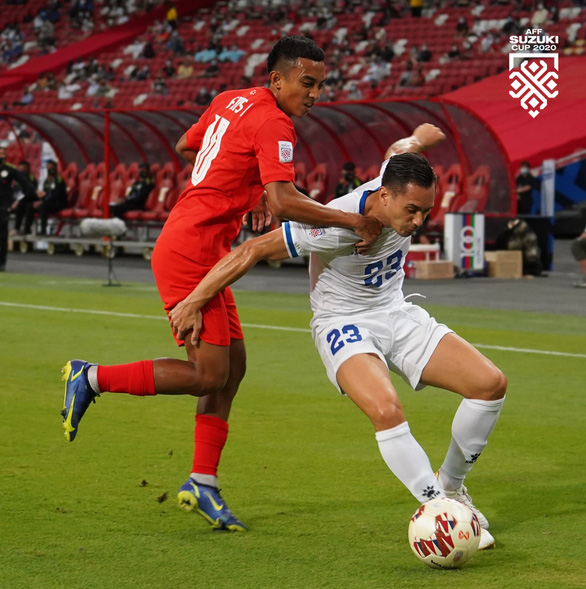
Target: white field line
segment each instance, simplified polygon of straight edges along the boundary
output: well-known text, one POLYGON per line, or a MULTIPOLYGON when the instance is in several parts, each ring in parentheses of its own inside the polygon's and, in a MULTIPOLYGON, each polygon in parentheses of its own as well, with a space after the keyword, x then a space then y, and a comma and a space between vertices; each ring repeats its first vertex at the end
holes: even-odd
MULTIPOLYGON (((157 316, 88 309, 81 309, 17 303, 7 302, 0 301, 0 306, 7 307, 57 312, 75 313, 96 315, 153 320, 168 320, 164 315, 157 316)), ((475 347, 480 348, 513 352, 577 358, 586 358, 586 354, 582 354, 543 350, 510 347, 490 345, 479 343, 473 343, 475 347)), ((269 325, 242 323, 243 327, 250 328, 291 332, 304 333, 311 333, 311 329, 269 325)))

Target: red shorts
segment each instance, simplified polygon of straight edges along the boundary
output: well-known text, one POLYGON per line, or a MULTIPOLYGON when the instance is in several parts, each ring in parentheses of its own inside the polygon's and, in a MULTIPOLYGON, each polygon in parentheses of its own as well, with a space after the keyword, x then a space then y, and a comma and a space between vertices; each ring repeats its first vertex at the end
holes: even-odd
MULTIPOLYGON (((151 264, 159 293, 164 304, 164 309, 168 313, 181 301, 186 298, 209 271, 211 267, 203 266, 177 253, 163 245, 156 244, 152 255, 151 264)), ((229 346, 231 339, 244 339, 244 338, 231 288, 227 288, 207 303, 202 309, 202 329, 200 333, 200 338, 210 344, 222 346, 229 346)), ((179 346, 185 345, 183 341, 178 339, 174 336, 179 346)))

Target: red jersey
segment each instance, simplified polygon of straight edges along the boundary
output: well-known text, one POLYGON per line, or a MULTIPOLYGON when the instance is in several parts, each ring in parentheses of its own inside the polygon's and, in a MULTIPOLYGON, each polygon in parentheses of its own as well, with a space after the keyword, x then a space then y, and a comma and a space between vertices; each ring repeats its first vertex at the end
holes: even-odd
POLYGON ((269 89, 258 87, 241 90, 232 90, 219 94, 197 122, 186 132, 186 146, 198 152, 190 181, 171 212, 158 239, 165 246, 204 266, 211 266, 230 251, 231 243, 238 235, 243 215, 255 207, 262 196, 265 184, 275 181, 294 182, 293 150, 297 139, 291 119, 279 109, 274 95, 269 89))

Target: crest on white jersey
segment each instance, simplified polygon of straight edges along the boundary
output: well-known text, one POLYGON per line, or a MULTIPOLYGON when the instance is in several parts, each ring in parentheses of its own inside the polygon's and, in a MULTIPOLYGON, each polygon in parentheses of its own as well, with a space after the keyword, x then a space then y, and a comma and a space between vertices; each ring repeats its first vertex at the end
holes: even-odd
POLYGON ((282 163, 291 163, 293 160, 293 146, 291 142, 287 141, 278 141, 279 149, 279 161, 282 163))
POLYGON ((312 228, 308 230, 308 235, 311 237, 316 238, 321 236, 325 234, 325 232, 323 228, 312 227, 312 228))

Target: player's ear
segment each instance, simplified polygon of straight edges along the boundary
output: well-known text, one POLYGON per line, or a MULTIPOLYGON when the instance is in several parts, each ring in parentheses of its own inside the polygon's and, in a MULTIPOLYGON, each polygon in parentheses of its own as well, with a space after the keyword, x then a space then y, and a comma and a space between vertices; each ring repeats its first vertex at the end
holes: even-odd
POLYGON ((382 187, 379 190, 379 195, 382 201, 385 206, 389 203, 388 202, 391 197, 390 191, 384 186, 380 186, 382 187))
POLYGON ((282 81, 282 73, 276 70, 274 70, 270 72, 269 76, 270 86, 274 87, 275 89, 280 90, 282 81))

